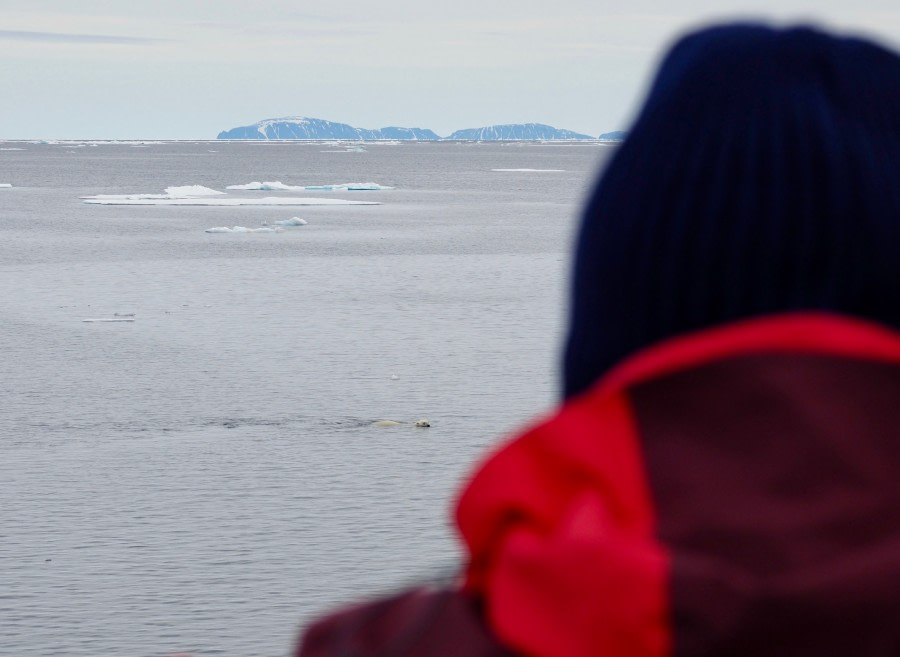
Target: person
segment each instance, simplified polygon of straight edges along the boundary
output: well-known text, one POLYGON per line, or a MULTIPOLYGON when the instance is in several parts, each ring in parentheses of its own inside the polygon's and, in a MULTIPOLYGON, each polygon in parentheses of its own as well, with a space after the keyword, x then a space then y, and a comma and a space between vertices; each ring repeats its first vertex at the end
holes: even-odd
POLYGON ((419 588, 341 611, 310 626, 297 649, 297 657, 378 656, 528 657, 815 656, 896 657, 900 650, 900 293, 900 57, 864 39, 830 35, 815 28, 741 24, 709 27, 682 38, 665 57, 630 133, 606 168, 584 212, 575 254, 569 324, 563 363, 563 401, 557 411, 490 455, 461 493, 455 516, 469 555, 458 585, 419 588))

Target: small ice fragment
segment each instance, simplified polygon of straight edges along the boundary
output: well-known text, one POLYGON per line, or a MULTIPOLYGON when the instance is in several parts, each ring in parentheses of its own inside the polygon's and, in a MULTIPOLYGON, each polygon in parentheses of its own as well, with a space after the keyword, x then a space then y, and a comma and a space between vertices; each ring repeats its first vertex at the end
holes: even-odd
POLYGON ((271 227, 265 226, 258 228, 251 228, 240 226, 236 226, 230 227, 224 226, 222 227, 213 227, 205 230, 206 233, 271 233, 284 232, 280 227, 271 227))
POLYGON ((114 317, 135 317, 135 313, 114 313, 114 317))
POLYGON ((299 217, 294 217, 287 219, 274 221, 272 225, 289 227, 307 225, 308 222, 306 220, 299 217))
POLYGON ((496 169, 491 169, 491 171, 496 172, 563 172, 566 170, 556 169, 542 169, 520 168, 498 168, 496 169))
POLYGON ((391 374, 390 379, 393 380, 399 380, 400 377, 396 374, 391 374))
POLYGON ((133 318, 117 317, 111 318, 93 318, 83 319, 82 322, 90 323, 101 322, 133 322, 136 320, 133 318))
POLYGON ((6 183, 0 183, 0 188, 11 188, 12 186, 12 184, 6 183))

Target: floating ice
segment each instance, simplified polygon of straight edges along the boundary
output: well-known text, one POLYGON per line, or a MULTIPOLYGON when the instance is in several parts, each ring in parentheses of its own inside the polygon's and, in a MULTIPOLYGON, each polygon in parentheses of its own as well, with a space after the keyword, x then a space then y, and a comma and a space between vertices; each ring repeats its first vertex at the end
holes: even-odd
POLYGON ((147 194, 140 198, 128 197, 83 197, 85 203, 106 205, 187 206, 294 206, 321 205, 378 205, 381 203, 368 201, 352 201, 340 199, 309 198, 295 197, 235 198, 185 198, 155 197, 147 198, 147 194))
POLYGON ((558 169, 544 169, 522 168, 497 168, 490 171, 497 172, 563 172, 566 170, 558 169))
POLYGON ((226 189, 233 190, 249 190, 272 191, 290 191, 303 190, 306 188, 287 185, 279 181, 269 182, 261 182, 255 181, 242 185, 230 185, 226 187, 226 189))
POLYGON ((293 218, 281 220, 274 221, 272 225, 278 226, 282 226, 289 227, 307 225, 308 222, 306 220, 299 217, 293 217, 293 218))
POLYGON ((103 194, 79 197, 87 202, 95 201, 140 200, 189 199, 225 195, 225 193, 200 185, 190 185, 186 186, 171 186, 164 189, 164 194, 139 194, 109 195, 103 194))
POLYGON ((0 147, 0 151, 23 151, 27 149, 16 147, 0 147))
POLYGON ((282 228, 264 226, 259 228, 251 228, 240 226, 228 227, 225 226, 221 227, 213 227, 205 230, 206 233, 271 233, 282 232, 282 228))
POLYGON ((83 319, 82 322, 90 323, 103 322, 133 322, 136 320, 131 317, 113 317, 111 318, 95 318, 83 319))
POLYGON ((255 181, 241 185, 231 185, 226 188, 230 190, 250 190, 273 191, 365 191, 390 190, 394 187, 384 186, 373 182, 351 183, 346 183, 316 186, 294 186, 285 184, 280 181, 268 182, 261 182, 255 181))
POLYGON ((308 186, 303 189, 309 191, 367 191, 390 190, 394 187, 386 186, 371 182, 364 182, 362 183, 346 183, 329 185, 315 186, 308 186))
POLYGON ((6 183, 0 183, 0 188, 11 188, 12 186, 12 184, 6 183))
POLYGON ((367 152, 366 148, 362 146, 351 146, 341 150, 323 150, 319 152, 326 153, 363 153, 367 152))
POLYGON ((165 194, 170 197, 177 198, 189 198, 224 195, 225 193, 200 185, 190 185, 186 186, 174 186, 165 188, 165 194))

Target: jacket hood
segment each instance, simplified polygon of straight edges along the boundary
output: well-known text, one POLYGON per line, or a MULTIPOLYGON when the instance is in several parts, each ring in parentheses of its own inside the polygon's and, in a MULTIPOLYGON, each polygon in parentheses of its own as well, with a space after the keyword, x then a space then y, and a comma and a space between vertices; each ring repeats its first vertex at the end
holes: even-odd
POLYGON ((531 657, 710 655, 748 656, 847 654, 870 657, 900 654, 900 631, 894 622, 900 611, 900 403, 900 334, 884 326, 836 315, 804 313, 749 320, 660 343, 622 363, 588 391, 492 455, 476 473, 458 501, 457 522, 470 554, 466 588, 482 599, 488 624, 509 647, 531 657))

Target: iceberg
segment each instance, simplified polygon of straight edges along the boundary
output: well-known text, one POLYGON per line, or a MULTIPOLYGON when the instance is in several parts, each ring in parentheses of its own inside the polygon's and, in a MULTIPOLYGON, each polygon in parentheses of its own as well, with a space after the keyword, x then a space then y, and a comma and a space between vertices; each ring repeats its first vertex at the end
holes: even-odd
POLYGON ((490 171, 497 172, 563 172, 566 170, 558 169, 543 169, 521 168, 497 168, 490 171))
POLYGON ((329 185, 311 186, 294 186, 285 184, 280 181, 268 182, 261 182, 255 181, 250 183, 239 185, 230 185, 225 189, 234 190, 286 191, 363 191, 390 190, 395 188, 371 182, 359 183, 345 183, 329 185))

